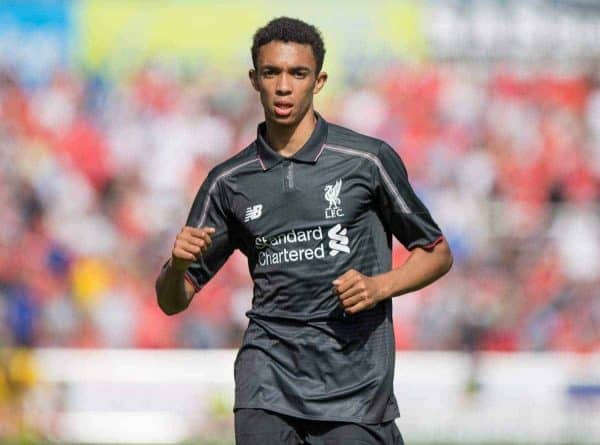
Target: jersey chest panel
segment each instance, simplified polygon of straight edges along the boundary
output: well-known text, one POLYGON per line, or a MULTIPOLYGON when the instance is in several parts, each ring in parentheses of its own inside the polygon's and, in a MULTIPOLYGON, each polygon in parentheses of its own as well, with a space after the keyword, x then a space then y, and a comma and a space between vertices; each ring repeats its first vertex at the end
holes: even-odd
POLYGON ((321 160, 316 164, 294 163, 280 164, 265 172, 260 172, 240 178, 236 181, 235 189, 230 192, 230 210, 237 227, 241 228, 245 237, 274 236, 282 232, 332 226, 338 224, 353 226, 360 222, 372 204, 371 178, 359 160, 332 156, 321 160), (290 164, 293 176, 290 180, 290 164))

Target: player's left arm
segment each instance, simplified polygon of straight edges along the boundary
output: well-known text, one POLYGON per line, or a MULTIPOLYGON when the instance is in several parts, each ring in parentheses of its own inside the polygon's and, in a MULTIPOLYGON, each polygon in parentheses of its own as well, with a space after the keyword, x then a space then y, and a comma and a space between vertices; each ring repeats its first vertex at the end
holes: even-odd
POLYGON ((453 259, 448 243, 443 238, 431 248, 427 249, 418 247, 413 250, 407 260, 403 265, 388 272, 370 277, 352 269, 333 281, 334 292, 338 297, 346 313, 351 314, 372 308, 378 303, 386 299, 405 294, 422 288, 437 280, 449 271, 452 265, 453 259))
POLYGON ((380 211, 380 215, 385 226, 411 253, 408 259, 402 266, 375 276, 367 276, 353 269, 349 270, 333 281, 333 288, 346 312, 351 314, 371 308, 381 301, 419 289, 433 282, 449 271, 453 261, 451 251, 439 227, 422 201, 418 198, 409 181, 406 168, 399 155, 389 145, 382 143, 375 160, 371 163, 373 183, 372 184, 374 201, 380 211))

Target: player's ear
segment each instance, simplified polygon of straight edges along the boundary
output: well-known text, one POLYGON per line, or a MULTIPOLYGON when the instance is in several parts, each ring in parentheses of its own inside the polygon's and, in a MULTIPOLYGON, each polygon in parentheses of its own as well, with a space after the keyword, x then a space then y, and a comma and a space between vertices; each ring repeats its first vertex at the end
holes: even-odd
POLYGON ((258 83, 257 79, 256 70, 253 68, 249 70, 248 75, 251 83, 253 87, 256 91, 259 91, 258 83))
POLYGON ((327 81, 328 75, 325 71, 321 71, 317 76, 315 82, 315 84, 313 90, 313 94, 317 94, 323 87, 327 81))

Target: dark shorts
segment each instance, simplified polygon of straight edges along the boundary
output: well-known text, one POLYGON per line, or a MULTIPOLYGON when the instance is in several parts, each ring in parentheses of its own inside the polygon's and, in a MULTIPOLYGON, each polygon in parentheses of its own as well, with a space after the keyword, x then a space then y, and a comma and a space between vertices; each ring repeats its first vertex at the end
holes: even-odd
POLYGON ((363 424, 327 421, 316 421, 297 418, 261 409, 237 409, 235 413, 235 429, 236 445, 395 445, 404 445, 401 434, 394 421, 387 422, 380 424, 363 424))

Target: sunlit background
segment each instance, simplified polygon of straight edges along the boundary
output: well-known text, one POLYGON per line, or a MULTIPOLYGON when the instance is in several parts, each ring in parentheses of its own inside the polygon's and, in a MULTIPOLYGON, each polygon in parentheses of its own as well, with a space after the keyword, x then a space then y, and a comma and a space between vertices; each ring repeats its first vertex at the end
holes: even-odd
MULTIPOLYGON (((274 16, 290 15, 320 27, 327 49, 324 68, 330 81, 316 100, 316 108, 329 121, 387 140, 405 160, 412 184, 439 223, 453 249, 455 264, 449 275, 427 289, 395 299, 396 393, 402 416, 397 423, 407 443, 600 444, 600 3, 591 0, 317 1, 266 1, 2 0, 0 6, 0 437, 8 443, 166 443, 233 444, 233 359, 245 328, 252 295, 245 258, 237 252, 184 313, 169 317, 159 312, 153 283, 183 223, 196 192, 211 167, 252 142, 263 111, 247 79, 252 33, 274 16)), ((408 253, 397 244, 393 263, 402 264, 408 253)))

